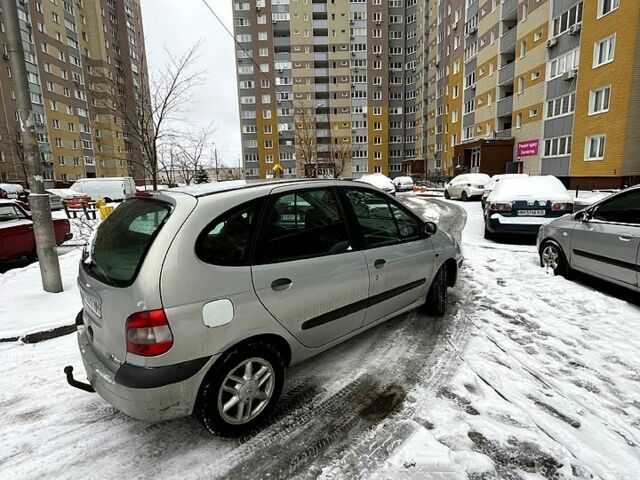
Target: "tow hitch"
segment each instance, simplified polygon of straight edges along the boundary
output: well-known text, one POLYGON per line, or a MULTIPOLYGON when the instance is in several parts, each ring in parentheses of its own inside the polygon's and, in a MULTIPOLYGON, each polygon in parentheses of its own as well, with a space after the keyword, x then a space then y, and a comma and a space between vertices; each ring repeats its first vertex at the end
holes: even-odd
POLYGON ((73 374, 73 366, 67 366, 64 368, 64 372, 66 375, 67 381, 71 386, 90 393, 95 393, 94 388, 90 384, 81 382, 74 379, 73 374))

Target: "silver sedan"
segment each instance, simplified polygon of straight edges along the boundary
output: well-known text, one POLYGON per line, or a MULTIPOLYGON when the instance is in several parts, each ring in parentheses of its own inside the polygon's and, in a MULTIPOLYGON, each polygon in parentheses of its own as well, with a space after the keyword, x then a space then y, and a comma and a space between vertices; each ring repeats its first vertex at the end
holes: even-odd
POLYGON ((538 232, 537 245, 540 257, 541 266, 552 269, 556 274, 569 276, 573 269, 636 291, 640 291, 640 185, 606 198, 587 208, 576 213, 564 216, 542 226, 538 232))

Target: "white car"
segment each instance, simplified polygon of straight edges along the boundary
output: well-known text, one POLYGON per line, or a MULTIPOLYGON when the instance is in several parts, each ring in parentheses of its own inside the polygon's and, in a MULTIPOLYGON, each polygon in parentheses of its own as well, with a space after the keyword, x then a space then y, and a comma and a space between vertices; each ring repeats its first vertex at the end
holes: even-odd
POLYGON ((373 174, 365 175, 355 181, 367 183, 382 190, 391 195, 395 195, 396 191, 396 188, 392 180, 388 177, 380 173, 373 174))
POLYGON ((488 183, 485 185, 485 189, 481 200, 483 208, 484 208, 487 198, 491 193, 499 181, 508 178, 520 178, 530 176, 527 174, 499 174, 497 175, 493 175, 488 183))
POLYGON ((489 183, 490 179, 488 175, 480 173, 471 173, 457 176, 445 185, 444 197, 448 199, 459 199, 463 201, 466 201, 474 197, 480 197, 484 194, 485 186, 489 183))
POLYGON ((129 177, 107 177, 103 178, 84 178, 78 180, 69 188, 75 192, 87 195, 94 200, 103 199, 109 202, 124 200, 128 195, 132 195, 136 193, 136 187, 133 178, 129 177))
POLYGON ((414 183, 412 178, 408 176, 401 176, 393 178, 393 183, 395 187, 397 192, 406 191, 412 191, 413 189, 414 183))

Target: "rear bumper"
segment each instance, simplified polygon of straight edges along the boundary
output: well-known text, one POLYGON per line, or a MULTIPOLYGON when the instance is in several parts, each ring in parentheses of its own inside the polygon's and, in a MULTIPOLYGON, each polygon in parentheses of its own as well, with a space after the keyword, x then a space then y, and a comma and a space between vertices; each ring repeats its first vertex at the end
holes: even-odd
POLYGON ((110 404, 122 412, 136 419, 154 421, 171 419, 191 415, 201 382, 211 366, 218 356, 209 357, 166 367, 149 368, 123 364, 116 373, 108 369, 92 350, 85 327, 78 324, 78 342, 88 381, 97 393, 110 404))
POLYGON ((464 190, 467 192, 468 197, 476 197, 481 198, 484 194, 484 189, 479 189, 472 187, 468 187, 464 190))
POLYGON ((541 226, 542 225, 554 219, 543 217, 505 217, 499 214, 491 214, 485 221, 487 228, 491 233, 511 233, 518 234, 537 235, 537 234, 541 226))

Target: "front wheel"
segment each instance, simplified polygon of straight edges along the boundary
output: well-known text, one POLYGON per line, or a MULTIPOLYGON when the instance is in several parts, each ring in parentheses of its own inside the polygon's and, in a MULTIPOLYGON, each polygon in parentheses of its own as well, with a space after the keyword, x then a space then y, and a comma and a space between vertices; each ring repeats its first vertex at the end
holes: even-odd
POLYGON ((559 275, 567 277, 570 273, 570 268, 562 249, 555 243, 548 241, 542 245, 540 252, 540 263, 542 267, 552 270, 555 275, 559 275))
POLYGON ((434 278, 426 299, 425 307, 425 311, 429 314, 438 316, 442 316, 446 313, 448 300, 447 285, 447 268, 443 265, 434 278))
POLYGON ((463 191, 461 196, 461 200, 464 202, 467 202, 468 200, 468 195, 466 191, 463 191))
POLYGON ((444 194, 445 199, 450 199, 451 197, 447 189, 446 191, 445 189, 444 194))
POLYGON ((203 381, 194 413, 207 430, 216 435, 225 436, 235 436, 250 432, 266 419, 275 406, 282 391, 284 376, 284 363, 282 355, 273 345, 265 343, 250 343, 231 350, 203 381))

